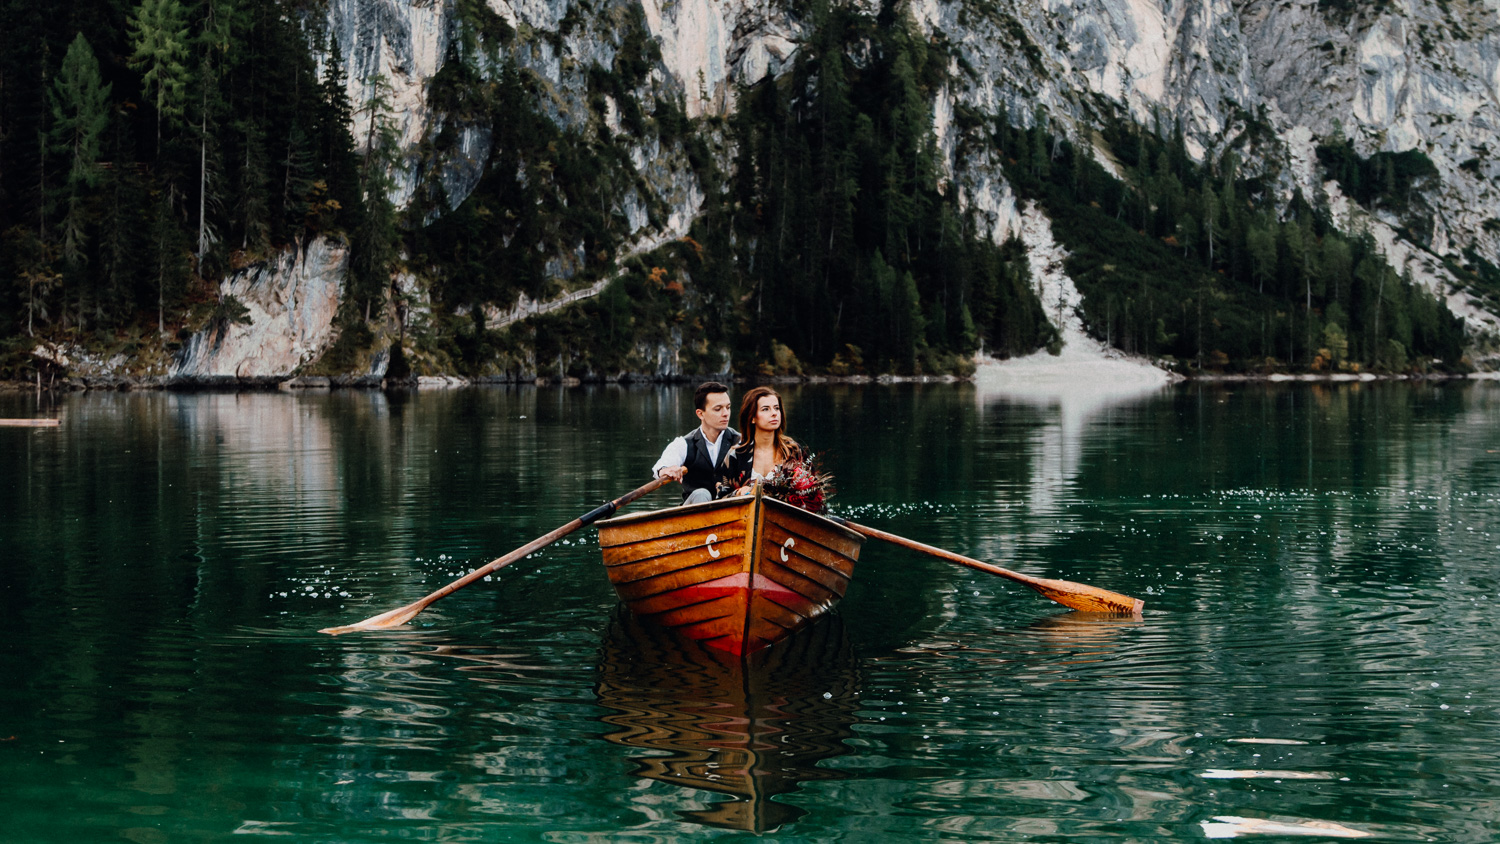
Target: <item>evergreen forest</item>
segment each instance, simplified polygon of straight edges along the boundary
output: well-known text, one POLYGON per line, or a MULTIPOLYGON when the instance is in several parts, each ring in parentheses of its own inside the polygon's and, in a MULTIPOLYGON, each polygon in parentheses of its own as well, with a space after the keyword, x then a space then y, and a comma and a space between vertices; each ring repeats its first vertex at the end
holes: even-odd
MULTIPOLYGON (((1100 133, 1124 178, 1111 177, 1090 151, 1048 132, 1046 115, 1038 113, 1027 130, 1013 125, 1002 114, 986 132, 1001 151, 1011 181, 1023 195, 1040 202, 1053 222, 1055 233, 1071 252, 1066 267, 1084 294, 1083 315, 1091 332, 1125 351, 1183 362, 1187 368, 1238 371, 1404 371, 1464 368, 1465 327, 1443 302, 1390 267, 1368 234, 1350 235, 1331 226, 1327 213, 1298 194, 1284 210, 1275 207, 1265 177, 1244 176, 1233 147, 1210 167, 1191 161, 1179 131, 1147 131, 1129 124, 1110 124, 1100 133)), ((1396 188, 1362 197, 1367 203, 1399 204, 1403 214, 1420 201, 1408 177, 1396 188)), ((1410 168, 1419 176, 1431 176, 1431 162, 1410 168)), ((1325 145, 1319 156, 1331 162, 1336 152, 1325 145)))
MULTIPOLYGON (((1335 229, 1317 196, 1279 204, 1267 179, 1240 166, 1258 123, 1206 162, 1191 159, 1177 125, 1106 122, 1088 145, 1065 136, 1042 109, 955 114, 960 153, 947 165, 933 131, 933 99, 969 71, 941 37, 922 34, 894 1, 872 13, 819 0, 794 3, 810 34, 783 75, 742 90, 730 116, 688 119, 681 100, 647 84, 661 57, 638 5, 611 6, 593 25, 612 44, 612 62, 587 67, 583 114, 559 120, 554 87, 515 57, 528 40, 557 36, 513 29, 481 0, 454 0, 445 63, 426 91, 434 128, 417 149, 400 150, 385 81, 363 80, 366 97, 351 103, 345 66, 319 0, 92 0, 51 8, 5 0, 0 75, 0 378, 31 378, 38 338, 66 341, 163 367, 195 332, 246 320, 245 306, 219 291, 221 279, 323 236, 347 243, 350 258, 336 345, 312 369, 327 374, 359 370, 375 351, 391 350, 392 373, 597 377, 647 371, 658 348, 677 348, 683 373, 743 375, 968 374, 976 351, 1006 357, 1059 346, 1020 241, 991 242, 983 220, 961 208, 954 185, 967 161, 994 156, 1019 196, 1045 209, 1082 293, 1087 329, 1112 345, 1192 371, 1421 371, 1464 367, 1464 326, 1440 301, 1391 269, 1368 236, 1335 229), (659 231, 671 210, 662 190, 632 164, 632 146, 649 141, 676 152, 705 197, 687 235, 634 255, 624 204, 636 200, 659 231), (491 322, 521 296, 542 301, 604 280, 600 296, 499 329, 491 322), (476 126, 491 140, 473 191, 449 197, 445 173, 476 126), (427 318, 409 321, 411 293, 394 282, 404 272, 427 290, 427 318), (417 173, 413 201, 398 209, 389 197, 400 169, 417 173)), ((1362 157, 1337 137, 1320 147, 1320 163, 1359 203, 1396 214, 1419 243, 1431 218, 1420 191, 1436 173, 1419 152, 1362 157)), ((1481 291, 1500 288, 1500 271, 1474 256, 1452 267, 1481 291)))

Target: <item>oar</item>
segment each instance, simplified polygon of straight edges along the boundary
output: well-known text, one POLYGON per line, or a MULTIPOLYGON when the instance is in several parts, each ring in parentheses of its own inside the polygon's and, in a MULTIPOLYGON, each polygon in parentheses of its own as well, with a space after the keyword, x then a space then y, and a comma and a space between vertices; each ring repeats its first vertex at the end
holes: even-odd
POLYGON ((623 496, 605 504, 497 559, 411 604, 383 613, 353 624, 322 629, 318 632, 336 635, 361 630, 377 630, 397 627, 409 621, 434 602, 507 565, 601 518, 608 517, 624 506, 670 482, 670 478, 659 478, 623 496))
POLYGON ((1026 585, 1049 599, 1075 610, 1098 613, 1141 615, 1143 601, 1121 594, 1091 586, 1062 580, 1033 577, 892 534, 835 517, 833 520, 865 535, 981 571, 1001 576, 1026 585))

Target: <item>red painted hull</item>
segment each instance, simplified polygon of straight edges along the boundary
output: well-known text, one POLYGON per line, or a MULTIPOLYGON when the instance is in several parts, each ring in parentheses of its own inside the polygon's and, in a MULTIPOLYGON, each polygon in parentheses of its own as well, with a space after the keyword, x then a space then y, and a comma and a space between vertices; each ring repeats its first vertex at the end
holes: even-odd
POLYGON ((623 601, 638 615, 719 650, 738 655, 754 652, 784 639, 829 610, 844 596, 864 537, 833 522, 760 494, 753 495, 617 518, 597 523, 606 571, 623 601))

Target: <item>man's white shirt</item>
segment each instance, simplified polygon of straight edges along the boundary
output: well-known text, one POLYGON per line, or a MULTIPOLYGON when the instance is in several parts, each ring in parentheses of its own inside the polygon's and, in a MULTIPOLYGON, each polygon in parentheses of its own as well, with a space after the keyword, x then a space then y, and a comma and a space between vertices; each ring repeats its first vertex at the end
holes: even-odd
MULTIPOLYGON (((669 443, 656 463, 652 468, 652 477, 658 477, 661 470, 665 468, 674 468, 685 464, 688 448, 685 436, 679 436, 669 443)), ((726 431, 720 431, 717 440, 710 442, 705 431, 704 438, 711 464, 717 465, 722 447, 726 439, 726 431)))

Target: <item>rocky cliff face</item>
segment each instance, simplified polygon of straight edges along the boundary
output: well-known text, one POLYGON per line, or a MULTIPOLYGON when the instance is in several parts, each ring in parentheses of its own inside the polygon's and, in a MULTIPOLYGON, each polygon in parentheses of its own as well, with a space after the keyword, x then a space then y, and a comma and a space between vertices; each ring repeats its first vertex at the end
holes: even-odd
POLYGON ((248 268, 222 281, 220 295, 232 296, 246 308, 248 323, 228 322, 212 323, 185 343, 169 374, 174 379, 266 378, 287 375, 321 355, 334 340, 333 322, 343 294, 348 252, 344 245, 321 237, 300 250, 284 253, 276 260, 248 268))
MULTIPOLYGON (((1345 14, 1326 0, 1190 0, 1111 0, 993 3, 982 17, 969 5, 926 1, 917 9, 924 26, 961 44, 964 60, 973 67, 965 85, 951 92, 953 101, 991 113, 1003 106, 1026 121, 1041 107, 1074 138, 1086 138, 1101 121, 1126 118, 1146 126, 1182 124, 1191 154, 1200 159, 1221 151, 1242 133, 1265 129, 1243 164, 1248 170, 1273 175, 1285 202, 1299 189, 1308 198, 1327 197, 1343 229, 1371 229, 1396 267, 1442 296, 1474 329, 1500 329, 1495 316, 1472 306, 1434 256, 1453 256, 1468 246, 1493 263, 1500 252, 1500 168, 1497 127, 1500 116, 1500 2, 1391 2, 1382 11, 1345 14), (1397 233, 1403 221, 1369 213, 1341 199, 1337 184, 1324 182, 1313 147, 1340 134, 1361 154, 1417 150, 1431 158, 1440 175, 1425 191, 1433 223, 1430 242, 1411 243, 1397 233)), ((998 232, 1019 231, 1019 217, 995 168, 968 161, 962 186, 970 203, 992 215, 998 232)))
MULTIPOLYGON (((1298 192, 1327 204, 1343 228, 1371 230, 1396 266, 1442 295, 1475 329, 1500 330, 1495 316, 1469 304, 1439 260, 1467 249, 1500 264, 1500 0, 1395 0, 1376 4, 1320 0, 914 0, 906 9, 932 38, 953 45, 953 82, 933 106, 934 122, 950 177, 966 206, 985 218, 995 239, 1021 234, 1029 225, 996 161, 957 143, 953 117, 958 108, 1028 124, 1042 113, 1054 129, 1086 141, 1107 121, 1128 120, 1148 127, 1182 125, 1190 153, 1202 161, 1240 144, 1246 171, 1269 176, 1283 202, 1298 192), (1360 208, 1323 179, 1314 147, 1338 135, 1348 139, 1360 155, 1418 149, 1431 159, 1439 173, 1423 187, 1431 216, 1430 237, 1417 244, 1402 233, 1402 221, 1360 208)), ((486 126, 459 126, 459 152, 436 162, 422 152, 445 118, 427 105, 428 83, 443 65, 463 24, 458 3, 405 0, 336 0, 328 5, 328 25, 349 65, 349 96, 356 106, 355 137, 363 138, 375 78, 386 80, 407 155, 395 199, 409 203, 425 176, 437 176, 451 204, 461 202, 477 184, 492 140, 486 126)), ((680 98, 689 117, 731 114, 737 86, 780 73, 795 55, 803 24, 784 6, 743 0, 644 0, 639 9, 661 55, 638 94, 680 98)), ((593 66, 609 67, 619 49, 618 26, 634 5, 623 0, 603 6, 560 0, 489 0, 488 7, 516 33, 503 50, 548 86, 550 117, 562 125, 586 126, 587 74, 593 66)), ((669 208, 653 222, 642 196, 626 197, 620 209, 634 230, 633 251, 683 234, 702 203, 702 192, 677 150, 651 138, 629 139, 634 167, 669 208)), ((198 338, 181 366, 184 372, 288 371, 327 335, 302 310, 284 328, 301 334, 275 355, 241 353, 252 331, 198 338)), ((331 320, 342 256, 308 251, 304 282, 326 287, 304 290, 331 320)), ((604 131, 624 136, 613 114, 604 131)), ((282 331, 256 322, 255 333, 282 331)))
MULTIPOLYGON (((1309 148, 1341 131, 1360 152, 1422 150, 1441 172, 1427 198, 1435 213, 1430 250, 1442 255, 1470 245, 1492 262, 1500 258, 1500 137, 1500 4, 1492 0, 1396 0, 1385 5, 1304 0, 1000 0, 952 3, 918 0, 909 9, 927 31, 956 45, 961 80, 934 109, 940 137, 958 103, 993 115, 1003 106, 1014 119, 1028 122, 1040 107, 1073 137, 1085 137, 1103 120, 1126 118, 1148 126, 1182 121, 1192 154, 1201 158, 1221 150, 1255 121, 1272 130, 1244 166, 1277 175, 1285 199, 1299 188, 1310 197, 1326 190, 1309 148)), ((794 55, 801 31, 798 19, 778 4, 699 0, 668 3, 646 0, 641 8, 662 55, 650 85, 682 96, 689 116, 730 113, 736 86, 779 73, 794 55)), ((379 73, 392 82, 405 139, 412 147, 434 127, 423 97, 426 83, 440 66, 456 25, 450 5, 382 0, 343 0, 330 5, 330 25, 350 62, 350 93, 356 103, 368 98, 368 80, 379 73)), ((579 120, 583 75, 591 64, 608 65, 616 48, 608 27, 613 13, 564 0, 490 1, 490 7, 524 35, 511 47, 513 56, 557 88, 559 121, 579 120), (582 15, 585 23, 568 28, 563 21, 582 15)), ((982 161, 958 161, 949 142, 949 164, 971 204, 993 215, 997 235, 1019 231, 1020 215, 998 170, 982 161)), ((478 171, 450 165, 451 196, 462 198, 478 171)), ((676 221, 692 217, 693 190, 682 189, 676 221)), ((1394 226, 1397 220, 1362 219, 1353 208, 1346 223, 1394 226)), ((637 161, 645 171, 662 150, 641 148, 637 161)), ((486 140, 474 129, 465 142, 478 155, 486 140)), ((402 198, 408 198, 415 173, 408 173, 402 198)), ((1441 273, 1428 273, 1429 284, 1439 285, 1441 273)))

